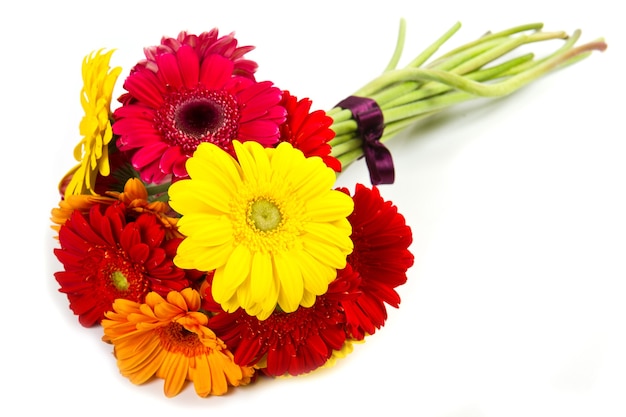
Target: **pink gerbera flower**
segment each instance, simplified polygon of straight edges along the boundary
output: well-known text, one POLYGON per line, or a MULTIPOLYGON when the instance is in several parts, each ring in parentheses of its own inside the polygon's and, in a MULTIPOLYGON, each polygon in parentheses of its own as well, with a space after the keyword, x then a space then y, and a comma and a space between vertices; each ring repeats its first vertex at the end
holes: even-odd
POLYGON ((187 177, 185 163, 201 142, 212 142, 234 155, 231 141, 256 141, 267 147, 276 144, 279 139, 279 125, 285 121, 285 108, 279 105, 282 95, 281 91, 270 82, 257 82, 249 78, 234 75, 235 65, 232 60, 218 54, 212 54, 202 58, 192 46, 183 44, 174 53, 163 53, 155 57, 156 72, 144 67, 137 67, 126 80, 124 86, 128 92, 121 107, 114 112, 113 132, 120 136, 118 144, 119 150, 132 152, 131 161, 145 182, 160 183, 170 175, 176 178, 187 177))
POLYGON ((180 32, 177 38, 167 37, 162 38, 160 45, 144 48, 145 60, 141 61, 137 64, 140 67, 147 67, 155 72, 159 69, 156 62, 159 55, 165 53, 175 53, 183 45, 191 46, 197 54, 201 62, 210 55, 216 54, 225 57, 233 62, 233 74, 243 76, 252 79, 258 67, 257 63, 251 60, 244 58, 245 54, 253 50, 254 46, 238 46, 238 42, 233 33, 220 37, 217 27, 208 32, 204 32, 199 35, 190 34, 185 31, 180 32))

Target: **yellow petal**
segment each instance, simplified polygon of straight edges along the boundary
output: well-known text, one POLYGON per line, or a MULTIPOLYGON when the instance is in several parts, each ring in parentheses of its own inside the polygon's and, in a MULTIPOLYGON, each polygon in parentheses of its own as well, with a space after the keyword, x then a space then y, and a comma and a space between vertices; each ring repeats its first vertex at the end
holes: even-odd
POLYGON ((291 256, 283 254, 275 254, 274 259, 275 269, 276 275, 280 282, 280 288, 278 296, 278 303, 283 311, 288 313, 296 310, 302 301, 304 287, 302 274, 299 266, 291 256))
POLYGON ((246 246, 239 245, 232 251, 225 266, 217 268, 214 276, 212 290, 215 301, 221 303, 231 298, 241 284, 248 279, 251 268, 252 255, 246 246))
POLYGON ((270 299, 269 303, 272 303, 272 295, 277 293, 273 287, 274 282, 273 277, 272 259, 268 253, 262 252, 257 252, 253 254, 251 269, 251 284, 250 288, 251 294, 251 301, 255 303, 266 301, 270 299))
POLYGON ((316 198, 308 200, 305 204, 308 215, 317 222, 331 222, 348 216, 352 213, 354 206, 352 198, 348 195, 339 191, 331 191, 324 194, 323 198, 316 198))
POLYGON ((204 246, 216 246, 228 243, 233 240, 232 224, 227 217, 199 212, 201 213, 194 213, 183 216, 177 223, 178 229, 181 233, 188 236, 192 235, 195 243, 204 246))

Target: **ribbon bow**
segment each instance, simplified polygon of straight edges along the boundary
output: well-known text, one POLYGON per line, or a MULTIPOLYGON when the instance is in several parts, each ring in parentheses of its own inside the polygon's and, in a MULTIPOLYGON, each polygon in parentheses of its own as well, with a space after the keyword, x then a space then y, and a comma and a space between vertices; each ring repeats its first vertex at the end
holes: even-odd
POLYGON ((376 101, 365 97, 350 96, 338 103, 336 107, 350 110, 355 121, 356 121, 359 134, 363 140, 363 150, 371 181, 373 185, 384 184, 393 184, 395 175, 392 157, 390 151, 380 142, 384 129, 384 120, 382 112, 376 101))

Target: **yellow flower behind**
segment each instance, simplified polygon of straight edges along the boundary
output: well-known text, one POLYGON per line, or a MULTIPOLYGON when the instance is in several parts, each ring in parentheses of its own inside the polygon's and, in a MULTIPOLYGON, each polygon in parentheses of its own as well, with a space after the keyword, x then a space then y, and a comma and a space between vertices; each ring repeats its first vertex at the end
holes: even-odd
POLYGON ((183 216, 178 223, 179 231, 186 237, 179 246, 174 262, 181 268, 215 271, 212 288, 213 298, 229 313, 240 307, 263 321, 278 307, 286 312, 294 312, 299 306, 310 307, 315 301, 315 297, 326 292, 329 284, 336 276, 336 270, 345 267, 347 255, 352 251, 351 226, 347 219, 353 208, 353 201, 347 194, 332 189, 336 178, 333 170, 328 168, 319 157, 306 158, 303 153, 285 142, 274 148, 265 148, 253 141, 241 143, 233 141, 237 160, 214 144, 202 143, 186 164, 190 178, 176 182, 169 188, 170 206, 183 216))
POLYGON ((109 63, 113 50, 103 54, 101 50, 84 57, 82 68, 82 76, 84 85, 81 94, 81 104, 85 114, 80 122, 79 129, 82 139, 76 146, 74 150, 74 157, 80 163, 70 171, 72 177, 64 196, 94 193, 95 180, 98 173, 107 177, 110 172, 108 153, 108 146, 113 137, 110 115, 110 107, 114 85, 121 71, 121 67, 110 68, 109 63))

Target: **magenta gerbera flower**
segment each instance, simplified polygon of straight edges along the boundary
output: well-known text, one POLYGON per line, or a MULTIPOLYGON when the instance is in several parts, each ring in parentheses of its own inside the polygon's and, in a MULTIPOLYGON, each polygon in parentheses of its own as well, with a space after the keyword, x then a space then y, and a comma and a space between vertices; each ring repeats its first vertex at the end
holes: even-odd
POLYGON ((144 67, 137 67, 125 81, 124 88, 129 92, 124 96, 123 105, 114 112, 113 132, 119 136, 118 149, 132 153, 131 162, 145 182, 160 183, 170 175, 176 178, 187 177, 185 163, 202 141, 214 143, 234 155, 231 141, 256 141, 267 147, 277 144, 280 135, 279 126, 285 119, 285 109, 280 104, 282 92, 270 82, 257 82, 249 78, 235 75, 235 65, 232 60, 218 54, 212 54, 201 58, 198 51, 191 46, 183 44, 174 53, 163 53, 155 57, 156 72, 144 67))
POLYGON ((258 66, 256 62, 245 58, 245 54, 253 50, 254 46, 238 46, 238 42, 233 33, 220 37, 217 27, 209 31, 201 33, 200 35, 190 34, 185 31, 180 32, 176 38, 168 37, 162 37, 160 45, 143 48, 146 59, 136 65, 146 67, 156 72, 158 70, 158 66, 156 62, 159 55, 165 53, 175 53, 183 45, 191 46, 197 54, 201 62, 210 55, 216 54, 225 57, 233 62, 233 74, 242 76, 253 79, 258 66))

